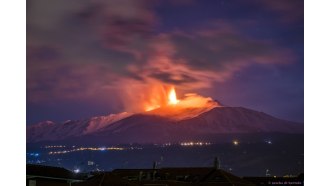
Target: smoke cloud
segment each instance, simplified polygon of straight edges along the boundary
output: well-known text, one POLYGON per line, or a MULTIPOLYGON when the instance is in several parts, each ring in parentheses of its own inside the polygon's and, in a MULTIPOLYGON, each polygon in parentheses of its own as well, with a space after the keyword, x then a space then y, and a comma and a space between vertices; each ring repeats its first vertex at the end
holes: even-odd
MULTIPOLYGON (((252 65, 284 65, 293 63, 297 59, 290 49, 280 46, 272 41, 249 36, 242 32, 243 28, 254 26, 249 21, 239 24, 233 24, 223 19, 209 21, 203 24, 199 28, 188 30, 178 28, 166 32, 158 30, 163 21, 155 10, 159 4, 148 1, 124 0, 71 2, 65 0, 47 1, 47 4, 42 0, 32 0, 28 2, 27 29, 27 94, 29 102, 38 103, 71 100, 97 100, 112 103, 119 103, 124 108, 134 111, 143 110, 148 105, 162 104, 166 102, 166 89, 170 86, 175 86, 179 92, 193 92, 200 89, 211 88, 215 82, 224 82, 231 78, 236 73, 252 65)), ((194 97, 195 105, 207 102, 209 98, 194 97)), ((181 104, 191 101, 191 95, 182 100, 181 104)), ((191 1, 185 1, 184 6, 188 6, 191 1)))

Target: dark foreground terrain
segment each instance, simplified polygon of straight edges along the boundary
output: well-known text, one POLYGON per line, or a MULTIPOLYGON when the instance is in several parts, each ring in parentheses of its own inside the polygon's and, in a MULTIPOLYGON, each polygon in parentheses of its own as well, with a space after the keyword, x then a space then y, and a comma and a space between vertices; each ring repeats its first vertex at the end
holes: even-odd
POLYGON ((113 185, 122 186, 138 185, 142 186, 147 185, 172 186, 183 186, 187 185, 200 186, 247 186, 270 185, 304 185, 304 174, 279 177, 272 176, 256 177, 239 177, 220 168, 218 159, 215 157, 213 167, 180 167, 158 168, 154 165, 152 169, 116 169, 112 171, 100 171, 85 173, 78 173, 59 167, 55 167, 40 165, 27 164, 26 169, 26 180, 28 186, 53 186, 96 186, 94 185, 103 186, 113 185))
POLYGON ((104 145, 96 146, 90 146, 67 144, 27 144, 27 163, 32 164, 46 165, 63 167, 70 170, 78 172, 100 171, 110 171, 117 169, 151 168, 155 161, 158 168, 169 167, 207 167, 211 165, 214 157, 218 157, 220 161, 220 168, 238 176, 274 176, 297 175, 304 172, 304 156, 303 135, 264 135, 252 138, 245 138, 240 136, 232 137, 232 140, 227 139, 222 142, 195 141, 191 142, 188 141, 174 144, 167 143, 163 144, 148 144, 142 145, 136 144, 116 145, 108 146, 104 145))

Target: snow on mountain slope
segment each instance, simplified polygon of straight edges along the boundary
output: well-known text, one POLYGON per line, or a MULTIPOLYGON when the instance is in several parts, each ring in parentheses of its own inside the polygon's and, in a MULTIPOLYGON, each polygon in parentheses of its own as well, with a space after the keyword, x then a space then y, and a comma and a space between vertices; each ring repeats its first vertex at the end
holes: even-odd
POLYGON ((117 121, 132 115, 131 113, 124 112, 117 114, 111 114, 107 116, 101 116, 93 117, 89 119, 81 120, 68 120, 61 124, 57 124, 51 121, 47 121, 38 123, 27 127, 27 142, 48 141, 54 141, 64 139, 71 137, 83 135, 95 132, 117 121))
POLYGON ((186 140, 194 140, 196 136, 201 136, 242 133, 267 133, 271 132, 290 133, 303 133, 303 124, 283 120, 276 118, 264 113, 240 107, 233 107, 221 106, 216 102, 211 99, 205 106, 191 107, 166 106, 152 111, 135 114, 125 113, 113 114, 106 116, 94 117, 86 120, 74 121, 68 121, 62 124, 57 124, 47 121, 28 127, 27 132, 27 141, 30 142, 44 141, 67 140, 73 139, 77 140, 106 142, 109 143, 143 143, 164 142, 186 140))
POLYGON ((100 142, 111 143, 152 143, 175 142, 186 140, 197 140, 202 136, 232 134, 247 134, 279 132, 282 133, 303 133, 303 124, 278 119, 264 113, 240 107, 215 107, 210 110, 202 113, 196 117, 182 120, 178 120, 154 114, 150 115, 149 113, 137 114, 114 123, 84 138, 100 142))
POLYGON ((106 116, 94 117, 90 119, 88 125, 83 133, 84 134, 86 134, 94 132, 103 128, 115 122, 130 116, 133 114, 131 113, 123 112, 121 113, 115 114, 111 114, 108 116, 106 116))

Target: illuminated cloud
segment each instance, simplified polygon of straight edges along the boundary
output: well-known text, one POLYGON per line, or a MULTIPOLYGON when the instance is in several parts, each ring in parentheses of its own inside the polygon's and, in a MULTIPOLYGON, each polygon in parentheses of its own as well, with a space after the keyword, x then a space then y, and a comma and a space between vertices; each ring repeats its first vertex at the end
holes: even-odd
MULTIPOLYGON (((256 26, 256 21, 249 19, 243 19, 238 22, 231 22, 224 18, 207 20, 197 28, 191 29, 177 28, 165 31, 161 31, 162 19, 156 10, 157 6, 162 6, 163 1, 110 0, 82 1, 77 2, 73 1, 59 0, 54 1, 32 0, 28 3, 27 26, 27 94, 29 102, 38 103, 71 100, 96 100, 114 103, 120 101, 123 107, 138 107, 132 110, 140 110, 141 105, 135 104, 148 98, 152 95, 158 94, 164 86, 175 85, 179 91, 190 92, 200 89, 211 88, 215 82, 224 82, 232 78, 235 73, 239 72, 252 65, 285 65, 295 63, 297 59, 293 51, 269 39, 264 39, 246 34, 245 29, 256 26)), ((282 2, 268 1, 261 5, 253 1, 252 3, 271 9, 276 12, 290 12, 295 6, 287 6, 282 2)), ((174 6, 189 7, 196 2, 184 0, 179 2, 173 1, 167 3, 174 6)), ((301 14, 297 13, 295 19, 301 14)))

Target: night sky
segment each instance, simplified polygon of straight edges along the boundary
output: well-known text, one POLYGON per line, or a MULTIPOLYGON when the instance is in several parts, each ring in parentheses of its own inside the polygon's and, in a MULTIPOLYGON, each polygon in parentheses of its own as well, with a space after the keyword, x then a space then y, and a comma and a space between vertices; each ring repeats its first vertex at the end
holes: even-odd
POLYGON ((49 1, 39 0, 28 0, 27 5, 27 125, 46 120, 60 122, 70 119, 78 119, 127 111, 138 111, 137 105, 156 87, 164 85, 174 85, 179 97, 192 92, 211 97, 228 106, 241 106, 264 112, 283 119, 302 122, 304 118, 304 9, 303 0, 147 0, 108 0, 78 1, 56 0, 49 1))

